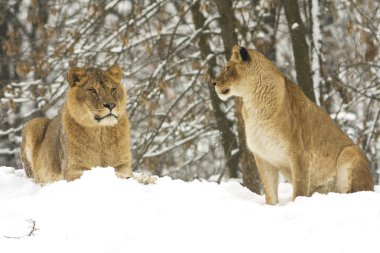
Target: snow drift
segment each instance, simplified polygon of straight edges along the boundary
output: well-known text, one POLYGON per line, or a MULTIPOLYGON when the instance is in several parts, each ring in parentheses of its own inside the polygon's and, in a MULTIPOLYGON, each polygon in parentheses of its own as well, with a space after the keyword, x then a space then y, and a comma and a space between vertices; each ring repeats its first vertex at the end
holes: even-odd
POLYGON ((159 178, 156 185, 142 185, 131 179, 125 180, 115 177, 113 169, 97 168, 85 173, 80 179, 72 182, 61 181, 41 187, 25 177, 22 171, 0 166, 0 252, 8 253, 15 252, 149 252, 316 252, 373 252, 379 249, 378 237, 380 232, 380 192, 363 192, 352 194, 334 194, 322 195, 316 194, 309 198, 301 197, 294 202, 289 201, 292 188, 286 184, 280 184, 280 194, 281 204, 277 206, 267 206, 263 197, 252 193, 236 182, 227 182, 219 184, 203 181, 185 182, 164 177, 159 178))

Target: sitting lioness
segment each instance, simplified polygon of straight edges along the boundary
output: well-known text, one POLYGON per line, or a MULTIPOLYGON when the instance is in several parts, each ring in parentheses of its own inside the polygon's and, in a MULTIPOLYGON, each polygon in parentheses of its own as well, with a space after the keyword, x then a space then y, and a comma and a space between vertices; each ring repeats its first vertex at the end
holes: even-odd
POLYGON ((93 68, 85 69, 73 67, 68 71, 67 78, 70 87, 67 94, 67 98, 62 111, 54 119, 36 118, 27 123, 24 128, 21 149, 21 160, 27 175, 34 178, 37 183, 47 183, 62 179, 70 181, 81 177, 84 171, 96 166, 109 166, 114 167, 118 176, 124 178, 131 177, 130 129, 128 117, 126 111, 126 92, 121 84, 122 74, 121 68, 116 65, 105 71, 93 68))
POLYGON ((293 185, 293 200, 298 196, 311 196, 314 192, 325 193, 329 192, 348 193, 358 191, 372 191, 374 187, 367 160, 363 152, 351 141, 349 137, 338 128, 328 114, 307 98, 299 88, 282 74, 272 62, 256 51, 235 45, 232 50, 232 56, 223 71, 216 79, 214 83, 217 94, 223 101, 232 96, 242 97, 243 103, 242 113, 243 115, 248 146, 255 156, 256 161, 260 176, 262 180, 267 204, 278 204, 278 195, 279 171, 293 185))

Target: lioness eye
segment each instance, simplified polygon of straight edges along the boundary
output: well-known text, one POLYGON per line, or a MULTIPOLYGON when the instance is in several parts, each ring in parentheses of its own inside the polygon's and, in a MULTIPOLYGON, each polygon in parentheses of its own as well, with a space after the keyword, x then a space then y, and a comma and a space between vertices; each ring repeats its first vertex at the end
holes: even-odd
POLYGON ((97 94, 96 90, 94 88, 91 88, 87 90, 92 94, 97 94))
POLYGON ((112 88, 111 91, 112 94, 116 94, 117 90, 116 88, 112 88))

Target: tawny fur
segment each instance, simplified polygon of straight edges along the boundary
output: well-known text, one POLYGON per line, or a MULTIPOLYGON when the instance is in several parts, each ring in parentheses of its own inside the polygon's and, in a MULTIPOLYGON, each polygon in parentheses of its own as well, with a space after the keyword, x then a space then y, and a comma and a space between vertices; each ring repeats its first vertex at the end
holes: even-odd
POLYGON ((23 139, 21 149, 21 160, 28 176, 33 177, 37 183, 48 183, 63 179, 74 180, 80 177, 84 171, 96 166, 109 166, 114 167, 118 176, 124 178, 131 177, 130 129, 128 117, 126 111, 126 92, 121 84, 122 72, 121 68, 115 65, 106 71, 92 68, 86 70, 74 67, 69 70, 67 77, 70 87, 67 94, 67 98, 62 110, 54 119, 38 118, 32 120, 26 124, 23 130, 23 139))
POLYGON ((217 78, 215 84, 215 89, 219 97, 224 100, 232 96, 240 96, 243 101, 243 115, 248 146, 255 156, 260 176, 262 180, 267 204, 278 204, 278 192, 279 171, 293 185, 293 199, 299 196, 311 196, 314 192, 324 193, 331 192, 346 193, 360 191, 372 191, 374 187, 367 160, 363 152, 350 139, 343 131, 338 128, 326 112, 309 100, 299 88, 282 74, 274 64, 257 51, 243 48, 237 45, 232 49, 232 55, 224 70, 217 78))

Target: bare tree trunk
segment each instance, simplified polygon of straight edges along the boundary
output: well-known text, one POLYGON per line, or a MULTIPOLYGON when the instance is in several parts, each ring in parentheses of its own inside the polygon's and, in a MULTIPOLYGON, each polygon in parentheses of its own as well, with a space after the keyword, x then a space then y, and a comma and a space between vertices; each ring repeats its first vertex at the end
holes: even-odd
POLYGON ((283 3, 286 18, 288 23, 288 27, 291 35, 292 45, 298 84, 302 89, 308 98, 315 102, 316 102, 313 85, 312 74, 310 65, 309 52, 308 43, 307 45, 305 28, 301 17, 297 0, 284 0, 283 3))
POLYGON ((42 79, 45 84, 46 80, 46 70, 44 64, 46 62, 47 50, 47 34, 46 25, 48 21, 49 15, 49 0, 38 0, 29 7, 29 15, 32 22, 31 32, 29 38, 33 52, 32 63, 36 70, 34 73, 34 79, 42 79))
MULTIPOLYGON (((215 57, 208 59, 208 68, 207 73, 209 78, 208 87, 209 91, 214 114, 216 121, 219 132, 220 131, 222 138, 222 143, 225 156, 226 163, 226 167, 227 167, 231 176, 237 177, 237 170, 239 167, 239 156, 238 152, 232 153, 232 151, 237 150, 238 146, 236 137, 232 130, 233 122, 227 118, 224 112, 220 109, 221 101, 217 96, 213 86, 210 80, 213 80, 215 78, 215 74, 213 70, 216 65, 217 67, 216 59, 215 57)), ((208 27, 204 27, 206 19, 200 11, 200 3, 198 0, 191 8, 191 10, 195 27, 197 30, 202 29, 208 29, 208 27)), ((207 42, 209 38, 209 36, 205 34, 201 34, 199 37, 199 47, 201 52, 201 56, 202 60, 206 60, 208 55, 213 54, 207 42)))
MULTIPOLYGON (((2 17, 0 20, 0 96, 3 97, 7 86, 13 81, 19 81, 15 71, 15 65, 17 61, 17 54, 21 43, 20 40, 18 27, 13 22, 13 15, 12 11, 17 11, 19 7, 19 2, 16 2, 11 5, 2 1, 0 5, 0 16, 2 17)), ((15 142, 15 133, 12 131, 6 135, 0 135, 0 149, 8 150, 0 155, 0 163, 9 166, 16 166, 16 161, 14 152, 17 146, 15 142)), ((0 130, 6 131, 15 127, 14 117, 5 117, 0 119, 1 126, 0 130)), ((2 114, 9 114, 9 109, 12 105, 1 106, 2 114)), ((17 108, 15 106, 13 110, 14 112, 17 108)))
MULTIPOLYGON (((241 98, 235 98, 235 112, 237 121, 239 140, 240 160, 242 168, 243 178, 244 183, 247 188, 254 192, 259 193, 260 191, 260 182, 257 169, 253 155, 247 147, 245 131, 244 127, 244 123, 242 115, 242 107, 243 103, 241 98)), ((234 14, 231 0, 225 0, 221 1, 215 0, 218 11, 221 16, 219 24, 221 28, 221 33, 224 45, 225 51, 225 56, 227 61, 231 55, 231 50, 233 45, 237 44, 237 36, 235 32, 235 27, 236 27, 234 14)))
MULTIPOLYGON (((0 92, 3 92, 4 85, 9 83, 11 78, 10 62, 8 52, 6 51, 7 47, 6 44, 8 40, 8 23, 10 22, 11 18, 11 13, 7 10, 6 6, 2 4, 2 6, 0 6, 0 14, 2 17, 0 20, 0 92)), ((2 96, 4 94, 0 93, 1 97, 2 96)))
MULTIPOLYGON (((260 16, 262 18, 256 22, 258 23, 253 32, 254 36, 253 37, 253 43, 258 51, 259 51, 269 59, 274 62, 276 61, 276 47, 275 49, 276 41, 276 37, 278 22, 278 15, 281 11, 282 6, 278 0, 266 0, 264 6, 261 6, 261 1, 253 1, 250 7, 256 16, 260 16)), ((251 41, 247 41, 247 37, 245 42, 250 43, 251 41)))

